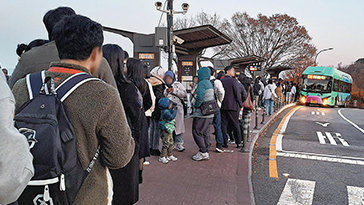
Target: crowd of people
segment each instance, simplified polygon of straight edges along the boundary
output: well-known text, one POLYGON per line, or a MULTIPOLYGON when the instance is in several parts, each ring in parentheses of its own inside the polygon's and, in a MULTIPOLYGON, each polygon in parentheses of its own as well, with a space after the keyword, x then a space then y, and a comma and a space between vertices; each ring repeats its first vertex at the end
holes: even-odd
MULTIPOLYGON (((159 156, 159 162, 163 164, 179 161, 173 154, 173 150, 184 152, 185 118, 188 110, 185 101, 187 91, 183 84, 178 81, 175 73, 159 66, 151 70, 140 60, 129 57, 128 53, 116 44, 103 44, 104 39, 102 26, 89 18, 78 14, 70 7, 60 7, 49 11, 44 15, 43 22, 48 33, 48 39, 37 39, 28 44, 19 44, 16 52, 19 56, 19 61, 10 78, 5 68, 0 75, 1 105, 2 109, 0 125, 5 131, 0 136, 2 143, 0 164, 7 164, 0 167, 0 204, 27 204, 51 202, 57 204, 135 204, 139 199, 139 184, 143 182, 143 167, 150 163, 147 159, 150 155, 159 156), (49 135, 49 129, 55 129, 60 140, 56 143, 45 146, 41 136, 49 135), (76 163, 84 173, 78 180, 76 170, 65 170, 69 163, 76 163), (73 158, 63 151, 70 149, 72 140, 78 155, 73 158), (59 150, 52 159, 52 155, 44 155, 58 145, 59 150), (48 102, 51 95, 58 99, 53 104, 48 102), (52 120, 48 119, 50 115, 55 116, 52 120), (58 110, 50 109, 54 105, 58 110), (50 114, 43 114, 47 109, 50 114), (50 168, 44 168, 50 163, 50 168)), ((247 143, 251 114, 255 109, 266 108, 266 114, 272 115, 273 103, 293 102, 297 97, 297 87, 293 84, 279 80, 275 82, 258 77, 254 79, 242 73, 237 75, 234 67, 228 66, 222 71, 218 72, 212 67, 203 67, 199 68, 192 84, 192 134, 198 149, 192 160, 199 161, 210 159, 209 151, 211 146, 210 129, 213 125, 216 144, 215 150, 219 153, 226 152, 228 147, 234 144, 239 151, 247 152, 247 143)))

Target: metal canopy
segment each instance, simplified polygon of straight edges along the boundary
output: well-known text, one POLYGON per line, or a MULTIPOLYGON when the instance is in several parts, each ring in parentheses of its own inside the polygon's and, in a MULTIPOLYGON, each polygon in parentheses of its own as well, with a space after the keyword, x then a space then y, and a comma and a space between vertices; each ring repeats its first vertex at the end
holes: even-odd
POLYGON ((267 67, 266 72, 269 73, 272 77, 273 78, 277 78, 279 77, 279 73, 286 70, 290 70, 294 69, 294 68, 287 66, 276 66, 268 68, 267 67))
POLYGON ((176 45, 176 52, 184 54, 189 51, 197 50, 201 50, 210 47, 228 44, 232 41, 229 37, 224 34, 211 25, 204 25, 202 26, 194 27, 185 29, 177 30, 173 32, 175 36, 176 36, 184 40, 183 44, 176 45))
POLYGON ((254 55, 250 55, 250 56, 241 57, 239 58, 231 59, 231 64, 233 67, 240 68, 244 68, 251 64, 256 63, 260 63, 265 61, 265 58, 254 55))
POLYGON ((289 70, 295 69, 294 68, 287 66, 275 66, 273 67, 268 68, 265 70, 269 73, 278 73, 282 71, 289 70))

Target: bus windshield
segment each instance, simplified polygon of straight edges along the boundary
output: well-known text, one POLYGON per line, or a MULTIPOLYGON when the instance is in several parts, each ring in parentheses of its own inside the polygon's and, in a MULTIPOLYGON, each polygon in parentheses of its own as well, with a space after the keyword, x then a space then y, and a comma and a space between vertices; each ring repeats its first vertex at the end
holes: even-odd
POLYGON ((311 92, 320 93, 331 92, 332 84, 331 80, 329 79, 322 80, 314 79, 309 79, 305 78, 303 81, 303 83, 302 87, 304 91, 311 92))

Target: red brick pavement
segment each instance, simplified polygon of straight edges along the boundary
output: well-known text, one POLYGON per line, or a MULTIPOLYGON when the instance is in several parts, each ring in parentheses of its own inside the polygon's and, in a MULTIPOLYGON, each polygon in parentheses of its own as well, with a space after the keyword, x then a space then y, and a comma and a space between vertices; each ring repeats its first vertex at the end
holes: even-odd
MULTIPOLYGON (((197 162, 193 161, 191 157, 198 152, 198 148, 193 139, 191 131, 192 129, 192 119, 185 119, 186 131, 184 138, 185 142, 186 151, 181 153, 174 150, 174 155, 178 158, 178 162, 171 162, 167 164, 162 164, 158 162, 158 157, 151 157, 147 159, 151 164, 145 167, 143 174, 144 178, 144 182, 140 187, 140 200, 137 204, 144 205, 149 205, 192 204, 205 205, 237 204, 241 205, 250 204, 250 197, 248 179, 248 171, 249 153, 244 153, 238 152, 234 145, 230 145, 228 149, 235 151, 232 153, 219 153, 215 152, 215 137, 211 134, 210 160, 197 162)), ((255 123, 255 115, 253 112, 251 124, 251 138, 258 132, 253 130, 255 123)), ((259 130, 263 125, 260 124, 261 120, 261 110, 259 116, 259 130)), ((266 122, 271 118, 266 116, 266 122)), ((213 128, 211 128, 211 133, 213 132, 213 128)))

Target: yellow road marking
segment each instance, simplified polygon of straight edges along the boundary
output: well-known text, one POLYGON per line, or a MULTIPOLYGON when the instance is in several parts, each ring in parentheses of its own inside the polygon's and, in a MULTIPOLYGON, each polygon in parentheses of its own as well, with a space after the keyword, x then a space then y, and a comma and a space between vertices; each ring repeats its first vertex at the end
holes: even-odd
POLYGON ((269 150, 269 176, 272 178, 278 178, 277 159, 276 142, 278 134, 282 133, 281 132, 281 130, 288 116, 294 111, 296 107, 294 107, 286 114, 280 123, 275 131, 274 131, 270 141, 269 150))

